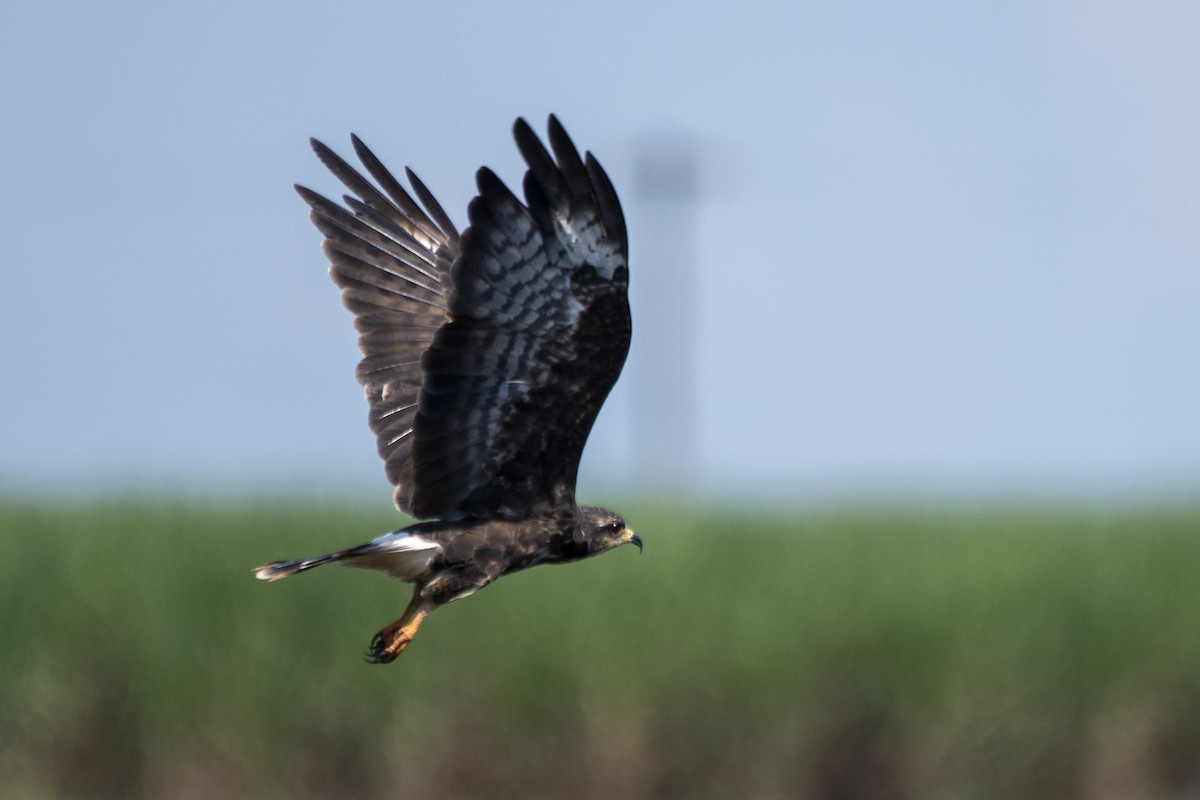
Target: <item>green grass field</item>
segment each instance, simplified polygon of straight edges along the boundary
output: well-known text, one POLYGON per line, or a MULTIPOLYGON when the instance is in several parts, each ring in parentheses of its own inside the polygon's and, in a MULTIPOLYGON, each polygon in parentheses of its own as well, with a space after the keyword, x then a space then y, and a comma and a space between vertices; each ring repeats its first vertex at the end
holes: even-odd
POLYGON ((364 540, 400 524, 396 516, 321 505, 242 507, 117 501, 53 508, 16 502, 0 503, 0 770, 7 798, 298 798, 316 797, 549 798, 1176 798, 1200 794, 1200 511, 832 511, 773 517, 628 508, 627 516, 647 543, 575 565, 539 568, 509 578, 432 616, 409 651, 391 666, 368 665, 362 657, 371 635, 401 612, 410 590, 379 575, 332 567, 270 585, 252 580, 251 567, 271 559, 313 554, 364 540))

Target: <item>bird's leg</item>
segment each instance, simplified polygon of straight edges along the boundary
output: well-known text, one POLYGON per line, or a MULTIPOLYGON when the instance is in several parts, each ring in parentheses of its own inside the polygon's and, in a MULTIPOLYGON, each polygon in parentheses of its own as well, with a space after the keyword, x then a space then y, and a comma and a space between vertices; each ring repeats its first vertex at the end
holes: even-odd
POLYGON ((415 636, 422 622, 433 609, 432 605, 421 599, 415 593, 402 616, 397 620, 376 634, 372 640, 367 659, 373 663, 383 664, 390 663, 403 652, 415 636))

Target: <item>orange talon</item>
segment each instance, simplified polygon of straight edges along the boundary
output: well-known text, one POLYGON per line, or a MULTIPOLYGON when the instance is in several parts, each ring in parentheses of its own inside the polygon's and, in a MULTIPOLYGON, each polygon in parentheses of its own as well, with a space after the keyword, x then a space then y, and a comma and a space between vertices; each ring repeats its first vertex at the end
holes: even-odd
POLYGON ((371 643, 367 659, 374 663, 385 664, 394 660, 404 651, 415 636, 421 624, 432 609, 414 598, 400 618, 376 634, 371 643))

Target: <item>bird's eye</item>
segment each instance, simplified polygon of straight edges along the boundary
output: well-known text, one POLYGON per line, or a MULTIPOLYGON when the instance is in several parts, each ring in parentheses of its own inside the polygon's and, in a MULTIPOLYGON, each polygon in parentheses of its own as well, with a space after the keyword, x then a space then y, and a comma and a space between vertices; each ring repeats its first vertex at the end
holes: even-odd
POLYGON ((613 521, 608 523, 605 527, 606 530, 611 533, 617 533, 623 530, 625 526, 623 522, 619 521, 613 521))

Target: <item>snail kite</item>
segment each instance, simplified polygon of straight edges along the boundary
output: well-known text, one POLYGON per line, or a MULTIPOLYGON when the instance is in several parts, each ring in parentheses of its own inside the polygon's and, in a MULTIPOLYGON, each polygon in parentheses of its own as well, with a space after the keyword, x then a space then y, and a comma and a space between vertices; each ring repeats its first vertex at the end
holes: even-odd
POLYGON ((427 188, 407 169, 411 195, 356 136, 353 147, 374 184, 318 140, 311 142, 319 158, 350 191, 342 206, 306 188, 297 186, 322 234, 332 276, 356 322, 363 357, 356 372, 369 404, 369 419, 399 510, 423 521, 352 548, 309 559, 268 563, 254 571, 259 579, 272 581, 330 562, 378 570, 416 586, 403 616, 374 636, 368 657, 376 663, 391 662, 408 646, 426 616, 441 605, 470 595, 503 575, 538 564, 574 561, 640 540, 619 515, 605 509, 575 504, 575 483, 582 450, 600 408, 622 369, 630 342, 626 227, 618 198, 606 174, 589 152, 582 159, 556 117, 549 117, 549 152, 524 120, 515 122, 514 137, 527 166, 523 204, 487 167, 477 171, 478 194, 468 206, 469 227, 460 234, 427 188))

